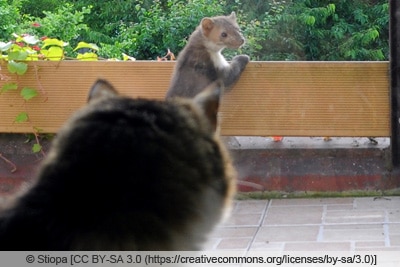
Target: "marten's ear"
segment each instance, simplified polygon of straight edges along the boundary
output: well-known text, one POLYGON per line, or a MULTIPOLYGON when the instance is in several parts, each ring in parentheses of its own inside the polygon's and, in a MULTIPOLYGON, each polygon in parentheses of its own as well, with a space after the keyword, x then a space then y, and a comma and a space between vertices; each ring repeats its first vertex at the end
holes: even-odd
POLYGON ((118 93, 112 85, 107 81, 102 79, 98 79, 93 85, 90 90, 89 93, 88 98, 88 102, 93 101, 91 100, 107 97, 112 97, 118 95, 118 93))
POLYGON ((210 18, 203 18, 201 22, 202 31, 204 36, 208 37, 210 33, 214 26, 214 21, 210 18))
POLYGON ((218 118, 218 112, 221 95, 223 91, 223 88, 220 82, 214 82, 206 88, 194 98, 195 105, 198 105, 203 112, 210 123, 211 127, 214 132, 217 130, 218 118))
POLYGON ((232 12, 229 17, 234 20, 236 20, 236 13, 234 12, 232 12))

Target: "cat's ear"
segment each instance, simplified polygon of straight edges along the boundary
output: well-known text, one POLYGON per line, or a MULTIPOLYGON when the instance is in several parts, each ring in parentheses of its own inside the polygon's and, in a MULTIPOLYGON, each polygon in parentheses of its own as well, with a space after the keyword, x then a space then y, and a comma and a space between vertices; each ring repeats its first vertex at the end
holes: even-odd
POLYGON ((216 131, 218 122, 218 112, 221 95, 223 91, 223 85, 219 82, 214 82, 206 88, 193 99, 194 103, 199 106, 204 113, 206 117, 209 121, 211 125, 213 130, 216 131))
POLYGON ((100 98, 117 96, 119 94, 118 93, 114 87, 107 81, 102 79, 98 79, 93 85, 90 90, 89 93, 88 98, 88 102, 92 101, 92 100, 100 98))

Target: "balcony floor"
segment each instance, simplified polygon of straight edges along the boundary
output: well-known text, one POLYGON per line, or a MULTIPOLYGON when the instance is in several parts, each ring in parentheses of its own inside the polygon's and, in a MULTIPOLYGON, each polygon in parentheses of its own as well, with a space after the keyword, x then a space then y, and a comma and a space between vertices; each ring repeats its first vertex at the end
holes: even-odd
POLYGON ((204 250, 272 251, 375 251, 400 250, 400 197, 384 197, 378 198, 368 197, 352 198, 275 199, 271 200, 252 200, 236 201, 231 217, 214 230, 209 241, 204 250))

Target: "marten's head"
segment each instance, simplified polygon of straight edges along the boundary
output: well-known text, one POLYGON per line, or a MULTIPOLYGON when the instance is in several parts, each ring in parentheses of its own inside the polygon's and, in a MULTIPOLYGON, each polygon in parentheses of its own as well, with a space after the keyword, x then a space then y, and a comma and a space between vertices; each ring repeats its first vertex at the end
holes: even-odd
POLYGON ((200 24, 200 28, 204 37, 211 43, 212 43, 216 50, 220 50, 226 48, 237 49, 244 44, 245 40, 240 30, 236 20, 236 15, 234 11, 228 16, 220 16, 208 18, 209 17, 203 18, 200 24))

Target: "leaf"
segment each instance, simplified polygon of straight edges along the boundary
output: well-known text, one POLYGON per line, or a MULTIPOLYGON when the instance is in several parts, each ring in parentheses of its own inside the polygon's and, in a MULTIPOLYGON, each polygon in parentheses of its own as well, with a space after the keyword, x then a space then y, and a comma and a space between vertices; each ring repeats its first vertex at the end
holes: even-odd
POLYGON ((60 47, 56 46, 52 46, 47 50, 45 49, 41 50, 41 52, 46 58, 47 59, 54 61, 58 61, 63 59, 64 55, 64 50, 60 47))
POLYGON ((25 63, 21 62, 9 61, 7 65, 7 67, 10 73, 18 73, 16 74, 21 75, 25 74, 28 68, 28 65, 25 63))
POLYGON ((16 90, 18 87, 19 86, 15 83, 5 83, 2 87, 0 91, 0 93, 6 92, 12 90, 16 90))
POLYGON ((375 30, 377 29, 370 28, 372 29, 368 29, 365 33, 362 34, 362 40, 361 38, 362 45, 366 46, 375 40, 379 37, 379 31, 375 30))
POLYGON ((315 24, 316 20, 317 19, 313 16, 307 15, 304 16, 304 21, 307 25, 312 26, 315 24))
POLYGON ((32 146, 32 151, 33 153, 37 153, 41 151, 42 150, 42 146, 39 144, 37 143, 32 146))
POLYGON ((87 52, 87 53, 82 54, 78 54, 77 57, 78 60, 87 61, 94 61, 98 60, 98 57, 96 53, 87 52))
POLYGON ((127 60, 136 61, 136 58, 130 56, 124 53, 122 53, 123 59, 123 61, 129 61, 127 60))
POLYGON ((97 51, 99 50, 99 48, 96 44, 83 42, 79 42, 77 46, 73 51, 75 51, 79 49, 86 48, 91 49, 97 51))
POLYGON ((335 13, 336 9, 336 5, 334 4, 330 4, 325 8, 329 8, 328 9, 331 13, 335 13))
POLYGON ((24 42, 28 44, 33 45, 39 42, 39 38, 38 40, 35 36, 34 36, 29 35, 25 36, 22 38, 24 42))
POLYGON ((26 51, 20 50, 18 51, 13 51, 8 53, 8 59, 11 60, 25 60, 28 56, 28 52, 26 51))
POLYGON ((21 91, 20 95, 24 98, 23 99, 28 101, 29 100, 37 96, 38 94, 37 90, 32 88, 26 87, 24 87, 21 91))
POLYGON ((43 41, 42 49, 43 48, 51 46, 54 46, 63 47, 68 45, 68 43, 54 38, 48 38, 43 41))
POLYGON ((0 42, 0 50, 2 51, 6 51, 12 46, 12 42, 4 43, 5 42, 0 42))
POLYGON ((29 118, 27 113, 26 112, 22 112, 18 114, 15 119, 15 122, 20 123, 28 121, 29 118))

